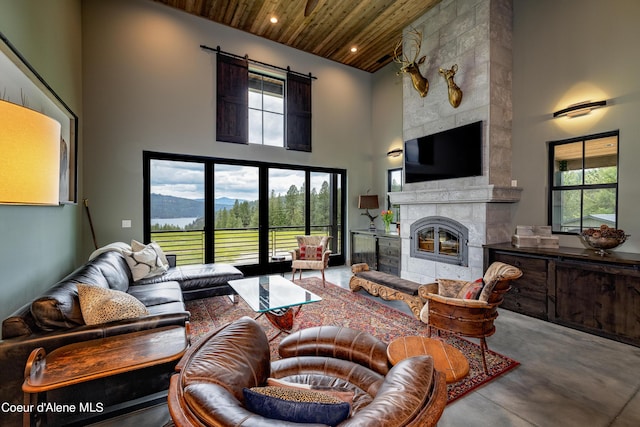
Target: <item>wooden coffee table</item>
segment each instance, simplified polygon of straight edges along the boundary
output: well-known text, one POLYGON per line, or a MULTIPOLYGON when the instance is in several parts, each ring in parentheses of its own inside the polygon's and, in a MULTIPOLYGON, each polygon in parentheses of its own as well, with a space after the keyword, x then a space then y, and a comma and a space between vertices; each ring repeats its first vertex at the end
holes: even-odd
MULTIPOLYGON (((25 369, 25 380, 22 386, 25 405, 36 405, 41 402, 46 402, 46 392, 68 386, 179 360, 189 346, 190 338, 188 327, 175 326, 157 328, 70 344, 56 349, 47 354, 43 348, 34 349, 27 361, 25 369)), ((24 414, 23 425, 46 425, 46 414, 29 411, 24 414)))
POLYGON ((462 352, 441 340, 419 336, 407 336, 395 339, 388 345, 387 354, 389 361, 394 365, 406 358, 421 355, 429 355, 433 357, 435 369, 445 374, 447 383, 457 382, 468 375, 470 369, 468 361, 462 352))

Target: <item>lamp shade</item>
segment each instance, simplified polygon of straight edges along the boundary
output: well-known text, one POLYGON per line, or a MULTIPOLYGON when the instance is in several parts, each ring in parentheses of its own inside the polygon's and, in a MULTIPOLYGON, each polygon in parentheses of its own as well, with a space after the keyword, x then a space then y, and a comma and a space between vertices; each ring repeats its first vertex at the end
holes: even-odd
POLYGON ((360 209, 378 209, 379 207, 378 200, 378 196, 376 195, 361 195, 359 196, 358 207, 360 209))
POLYGON ((30 109, 5 101, 0 100, 0 203, 9 204, 44 204, 57 205, 59 201, 60 139, 61 126, 59 122, 45 115, 30 109))

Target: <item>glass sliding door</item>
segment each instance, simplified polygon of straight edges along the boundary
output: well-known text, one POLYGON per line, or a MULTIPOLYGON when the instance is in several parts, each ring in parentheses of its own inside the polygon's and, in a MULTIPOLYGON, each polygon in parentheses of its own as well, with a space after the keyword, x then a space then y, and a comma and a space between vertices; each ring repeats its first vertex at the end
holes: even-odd
POLYGON ((268 171, 268 192, 269 196, 268 205, 269 219, 268 236, 268 250, 272 261, 277 261, 283 256, 289 256, 289 251, 297 247, 296 236, 306 234, 305 220, 306 192, 306 173, 302 170, 295 170, 270 167, 268 171))
POLYGON ((204 226, 205 175, 203 163, 180 161, 151 159, 150 164, 150 204, 149 213, 151 236, 150 240, 156 241, 167 253, 177 254, 177 261, 178 265, 203 263, 205 251, 204 226))
POLYGON ((259 167, 231 165, 217 163, 213 165, 214 169, 214 184, 213 188, 214 212, 214 262, 228 263, 236 265, 259 264, 259 167))
POLYGON ((290 271, 291 265, 290 251, 297 247, 296 235, 313 234, 332 236, 330 265, 344 265, 344 212, 346 175, 344 170, 192 156, 144 152, 144 241, 156 241, 168 254, 177 254, 177 264, 225 263, 235 265, 247 275, 270 274, 290 271))

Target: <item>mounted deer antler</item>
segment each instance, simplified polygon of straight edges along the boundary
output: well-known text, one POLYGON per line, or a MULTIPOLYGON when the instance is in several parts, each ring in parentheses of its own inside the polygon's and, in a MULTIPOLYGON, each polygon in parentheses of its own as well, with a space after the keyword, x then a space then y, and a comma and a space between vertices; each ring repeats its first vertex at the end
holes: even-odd
POLYGON ((393 60, 402 65, 399 72, 396 74, 404 73, 408 73, 410 76, 414 87, 419 93, 421 97, 425 97, 427 95, 429 88, 429 81, 421 73, 418 66, 425 62, 426 56, 422 56, 419 60, 418 57, 421 49, 422 37, 422 33, 419 31, 414 29, 408 33, 408 37, 413 46, 415 53, 412 60, 409 60, 408 56, 403 51, 401 59, 398 52, 402 47, 403 41, 402 39, 398 42, 394 50, 394 55, 393 60))
POLYGON ((462 99, 463 93, 459 87, 456 84, 453 79, 454 76, 459 69, 456 63, 450 70, 446 70, 441 68, 439 69, 439 73, 444 77, 447 83, 448 89, 448 95, 450 104, 456 109, 460 104, 462 99))

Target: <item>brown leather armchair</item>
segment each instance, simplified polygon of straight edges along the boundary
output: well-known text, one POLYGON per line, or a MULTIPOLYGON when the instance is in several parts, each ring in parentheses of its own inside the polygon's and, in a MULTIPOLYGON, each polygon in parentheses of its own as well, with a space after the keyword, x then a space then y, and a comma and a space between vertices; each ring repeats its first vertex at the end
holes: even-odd
POLYGON ((429 325, 429 336, 433 329, 445 331, 467 337, 480 338, 480 343, 484 373, 488 374, 486 359, 487 342, 486 337, 493 335, 496 329, 494 323, 498 315, 498 306, 503 302, 504 294, 511 289, 510 281, 522 277, 522 271, 514 266, 499 262, 495 262, 490 265, 482 279, 483 287, 477 299, 468 299, 450 296, 451 289, 460 290, 471 282, 451 279, 437 279, 437 283, 431 283, 423 285, 419 288, 419 296, 426 301, 420 313, 421 320, 429 325))
POLYGON ((342 427, 351 426, 383 427, 404 426, 435 426, 443 411, 447 399, 444 375, 434 370, 432 357, 420 356, 404 360, 390 369, 387 361, 385 344, 369 334, 347 328, 324 326, 302 330, 283 339, 279 348, 282 359, 271 362, 268 340, 260 325, 250 318, 245 317, 215 331, 191 347, 176 368, 178 373, 172 377, 168 400, 170 413, 177 427, 192 426, 295 426, 308 425, 267 418, 251 412, 244 405, 243 388, 265 385, 269 377, 305 384, 346 388, 354 391, 351 416, 338 425, 342 427))

